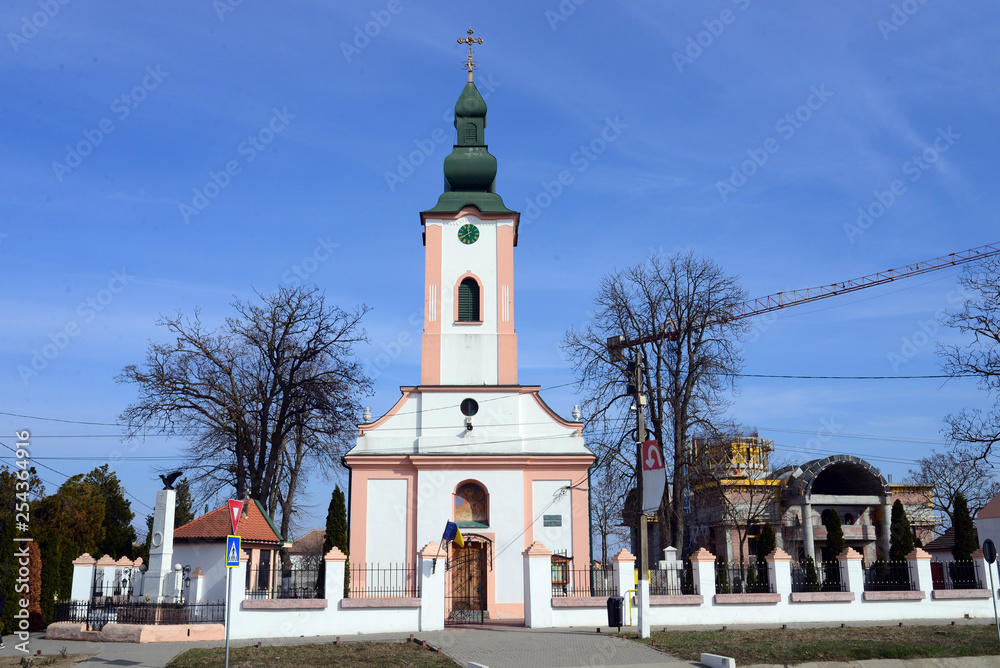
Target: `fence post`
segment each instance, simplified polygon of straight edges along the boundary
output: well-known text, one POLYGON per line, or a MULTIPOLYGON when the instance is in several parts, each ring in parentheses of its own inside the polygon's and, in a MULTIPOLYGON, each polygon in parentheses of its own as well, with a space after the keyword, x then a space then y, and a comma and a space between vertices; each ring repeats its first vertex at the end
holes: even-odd
POLYGON ((347 557, 338 547, 334 546, 324 556, 325 572, 324 591, 328 610, 337 610, 344 595, 345 572, 347 557))
MULTIPOLYGON (((990 590, 990 583, 989 574, 990 564, 985 560, 983 552, 980 547, 970 556, 975 565, 975 575, 981 589, 990 590)), ((996 593, 995 591, 991 593, 995 599, 996 593)))
POLYGON ((73 568, 73 575, 71 593, 71 600, 76 601, 90 601, 92 596, 96 560, 88 553, 84 553, 72 562, 73 568))
POLYGON ((551 552, 542 543, 535 541, 526 549, 522 553, 523 558, 524 588, 524 606, 525 626, 531 628, 552 628, 552 583, 551 552))
POLYGON ((911 576, 914 580, 915 590, 920 591, 927 592, 929 597, 929 592, 933 591, 932 574, 930 563, 931 559, 931 555, 921 548, 913 548, 915 549, 906 556, 911 576))
POLYGON ((716 595, 716 580, 715 567, 716 557, 705 548, 701 548, 689 556, 692 565, 693 575, 694 579, 698 586, 698 593, 703 596, 704 600, 709 601, 716 595))
POLYGON ((619 596, 628 597, 627 592, 635 589, 635 567, 636 557, 623 548, 617 554, 612 557, 614 584, 617 590, 619 596))
POLYGON ((198 604, 204 603, 203 599, 204 585, 204 573, 201 567, 197 566, 190 574, 191 582, 191 591, 189 595, 189 603, 198 604))
POLYGON ((779 547, 776 547, 772 552, 765 556, 768 570, 768 575, 774 591, 782 596, 782 601, 785 601, 787 597, 791 592, 791 573, 790 564, 791 556, 779 547))
POLYGON ((106 554, 96 562, 96 568, 99 569, 101 578, 101 588, 100 595, 105 596, 113 595, 114 591, 116 572, 115 559, 106 554))
POLYGON ((861 600, 864 590, 864 573, 862 563, 863 558, 861 554, 852 548, 848 547, 838 556, 838 560, 842 565, 842 575, 845 580, 844 585, 845 591, 853 592, 857 594, 856 599, 861 600))
POLYGON ((445 607, 444 603, 445 587, 446 553, 436 542, 430 541, 419 553, 419 568, 421 605, 419 631, 444 630, 445 607))

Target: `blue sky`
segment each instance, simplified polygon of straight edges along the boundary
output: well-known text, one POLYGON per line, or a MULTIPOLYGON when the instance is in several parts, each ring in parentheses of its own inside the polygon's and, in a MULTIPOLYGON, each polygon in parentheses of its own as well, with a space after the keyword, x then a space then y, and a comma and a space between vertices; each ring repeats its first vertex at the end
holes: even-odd
MULTIPOLYGON (((515 268, 521 383, 542 385, 550 405, 567 415, 577 401, 558 343, 568 326, 584 324, 599 277, 659 249, 668 254, 692 248, 740 276, 751 297, 842 280, 1000 240, 996 231, 1000 37, 1000 9, 994 3, 874 2, 854 6, 721 0, 697 4, 586 1, 481 3, 184 1, 119 5, 69 0, 11 0, 1 9, 0 276, 0 440, 11 446, 15 430, 30 428, 36 461, 68 474, 87 471, 120 453, 133 457, 175 457, 182 442, 153 437, 133 449, 120 443, 116 427, 28 419, 8 413, 110 424, 137 393, 113 380, 124 366, 142 360, 159 314, 200 309, 205 322, 220 323, 233 297, 309 278, 343 307, 367 303, 370 346, 359 352, 377 374, 373 413, 381 414, 398 398, 398 386, 418 382, 423 250, 418 212, 433 206, 442 188, 442 162, 454 138, 449 113, 464 83, 462 38, 470 23, 486 41, 476 52, 478 85, 489 106, 488 144, 499 162, 498 191, 522 216, 515 268), (565 169, 572 180, 560 190, 553 184, 565 169), (47 344, 51 359, 31 362, 47 344)), ((779 457, 806 459, 841 452, 859 454, 901 480, 911 460, 939 447, 943 415, 984 401, 972 381, 909 380, 867 381, 744 378, 733 400, 732 415, 776 441, 779 457)), ((940 373, 934 345, 955 338, 934 319, 958 297, 955 269, 788 310, 758 321, 744 348, 747 374, 838 375, 912 375, 940 373)), ((142 516, 159 484, 148 460, 113 460, 142 516)), ((320 524, 333 482, 314 473, 303 530, 320 524)), ((42 468, 50 492, 66 477, 42 468)))

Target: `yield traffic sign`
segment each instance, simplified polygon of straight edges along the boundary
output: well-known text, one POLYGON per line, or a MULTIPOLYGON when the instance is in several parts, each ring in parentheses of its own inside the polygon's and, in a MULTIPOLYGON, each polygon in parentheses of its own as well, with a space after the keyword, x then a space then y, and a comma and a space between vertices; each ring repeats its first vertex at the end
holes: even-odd
POLYGON ((242 514, 245 502, 236 500, 229 500, 228 502, 230 518, 231 519, 233 535, 237 533, 238 524, 242 514))

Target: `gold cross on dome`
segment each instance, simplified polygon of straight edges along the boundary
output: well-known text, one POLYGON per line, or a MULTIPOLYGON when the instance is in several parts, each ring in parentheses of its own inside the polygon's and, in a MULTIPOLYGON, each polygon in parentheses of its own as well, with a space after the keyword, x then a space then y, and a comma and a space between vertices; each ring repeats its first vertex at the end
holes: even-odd
POLYGON ((468 71, 468 78, 469 82, 473 82, 473 70, 479 67, 473 58, 473 44, 482 44, 485 40, 482 38, 474 38, 471 36, 475 33, 471 27, 467 30, 468 37, 464 38, 460 38, 456 41, 461 44, 467 44, 468 46, 467 62, 462 67, 468 71))

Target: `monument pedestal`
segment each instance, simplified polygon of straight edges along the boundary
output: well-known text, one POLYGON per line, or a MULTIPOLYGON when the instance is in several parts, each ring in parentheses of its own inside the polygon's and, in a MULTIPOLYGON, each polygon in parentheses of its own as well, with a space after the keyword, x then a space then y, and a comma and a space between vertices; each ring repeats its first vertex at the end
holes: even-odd
POLYGON ((150 559, 144 582, 144 592, 152 602, 172 602, 175 596, 175 576, 172 561, 176 492, 172 489, 165 489, 157 492, 150 548, 150 559))

